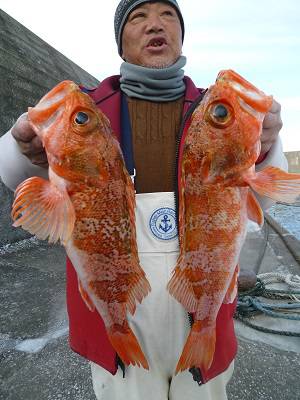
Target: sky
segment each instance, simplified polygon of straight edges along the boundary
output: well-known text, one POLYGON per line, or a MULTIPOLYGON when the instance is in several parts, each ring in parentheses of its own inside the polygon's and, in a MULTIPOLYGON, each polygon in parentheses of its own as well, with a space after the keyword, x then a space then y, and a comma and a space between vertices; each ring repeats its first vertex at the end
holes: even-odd
MULTIPOLYGON (((282 106, 283 127, 281 133, 284 151, 300 151, 300 0, 292 0, 277 1, 271 0, 208 0, 178 0, 185 22, 186 31, 183 49, 183 53, 187 58, 185 73, 190 76, 199 87, 206 87, 213 84, 219 71, 223 69, 233 69, 267 94, 271 94, 282 106)), ((100 80, 110 75, 118 74, 122 60, 118 55, 114 38, 113 21, 114 12, 119 0, 89 0, 85 2, 74 0, 72 2, 60 0, 43 1, 29 0, 0 0, 0 8, 95 77, 100 80)))

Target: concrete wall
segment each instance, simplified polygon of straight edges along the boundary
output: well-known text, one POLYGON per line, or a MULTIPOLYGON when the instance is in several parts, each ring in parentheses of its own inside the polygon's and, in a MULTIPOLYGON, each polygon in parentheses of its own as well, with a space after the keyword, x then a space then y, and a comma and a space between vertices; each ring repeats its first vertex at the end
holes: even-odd
MULTIPOLYGON (((70 79, 89 87, 97 86, 97 80, 37 36, 0 9, 0 137, 4 134, 12 125, 19 115, 27 110, 28 106, 32 106, 46 93, 59 82, 66 79, 70 79)), ((20 229, 11 229, 10 211, 12 196, 11 192, 0 182, 0 246, 9 243, 28 237, 26 233, 20 229)))

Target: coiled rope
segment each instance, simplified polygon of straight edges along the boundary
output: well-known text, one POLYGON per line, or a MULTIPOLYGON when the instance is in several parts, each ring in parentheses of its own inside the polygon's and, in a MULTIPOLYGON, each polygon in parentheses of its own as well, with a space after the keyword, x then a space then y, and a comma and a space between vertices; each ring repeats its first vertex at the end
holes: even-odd
MULTIPOLYGON (((275 272, 258 274, 256 285, 252 289, 243 292, 239 292, 238 299, 237 309, 235 314, 235 318, 240 320, 246 325, 250 327, 263 332, 288 336, 293 336, 300 337, 300 332, 282 331, 271 329, 256 325, 248 320, 255 314, 262 314, 277 318, 283 318, 291 320, 300 321, 300 276, 275 272), (280 283, 284 283, 288 286, 288 290, 274 289, 265 288, 267 284, 280 283), (265 303, 257 298, 261 297, 278 300, 288 300, 288 303, 272 304, 265 303)), ((274 222, 274 220, 265 213, 265 223, 263 229, 264 243, 260 250, 257 262, 254 269, 257 275, 264 257, 269 237, 269 226, 271 226, 276 232, 282 240, 296 261, 300 264, 299 256, 290 245, 285 238, 283 234, 274 222)), ((299 199, 295 204, 289 204, 282 202, 276 202, 287 206, 300 207, 299 199)))
POLYGON ((273 272, 258 275, 257 282, 254 288, 240 293, 239 292, 237 308, 234 318, 238 319, 246 325, 257 330, 268 333, 290 336, 300 337, 300 332, 285 331, 281 331, 263 327, 252 323, 248 320, 253 316, 259 314, 263 314, 277 318, 283 318, 289 320, 300 321, 300 277, 296 275, 273 272), (290 289, 286 290, 276 289, 267 289, 266 285, 277 282, 282 282, 287 283, 290 289), (258 299, 258 297, 262 297, 276 299, 289 299, 289 303, 268 304, 258 299))
POLYGON ((300 276, 298 275, 279 273, 281 272, 269 272, 271 273, 267 273, 259 274, 258 277, 260 279, 264 282, 265 285, 273 283, 286 283, 289 287, 293 288, 298 289, 300 290, 300 276))

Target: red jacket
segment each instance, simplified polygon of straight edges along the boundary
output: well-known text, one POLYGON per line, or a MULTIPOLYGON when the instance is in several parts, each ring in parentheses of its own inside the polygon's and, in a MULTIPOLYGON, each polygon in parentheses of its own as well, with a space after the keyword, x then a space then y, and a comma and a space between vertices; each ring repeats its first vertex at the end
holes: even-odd
MULTIPOLYGON (((69 259, 67 259, 67 305, 69 317, 69 337, 70 345, 73 350, 89 360, 101 366, 113 374, 117 371, 116 353, 108 339, 103 321, 97 311, 91 313, 82 300, 78 290, 78 283, 76 273, 69 259)), ((216 348, 213 362, 209 370, 205 374, 202 370, 202 382, 204 383, 226 370, 229 365, 236 355, 237 349, 237 343, 234 331, 233 316, 236 307, 236 303, 227 305, 223 304, 218 314, 216 328, 217 332, 216 337, 216 348)), ((113 130, 117 135, 120 141, 120 118, 121 96, 119 85, 119 76, 112 76, 103 81, 97 88, 87 92, 94 100, 99 108, 107 115, 110 120, 113 130)), ((186 89, 185 99, 183 113, 185 114, 191 105, 199 96, 203 90, 197 89, 189 77, 185 77, 186 89)), ((182 150, 182 146, 180 146, 179 157, 179 164, 181 158, 182 150)), ((189 119, 187 119, 184 133, 189 123, 189 119)))

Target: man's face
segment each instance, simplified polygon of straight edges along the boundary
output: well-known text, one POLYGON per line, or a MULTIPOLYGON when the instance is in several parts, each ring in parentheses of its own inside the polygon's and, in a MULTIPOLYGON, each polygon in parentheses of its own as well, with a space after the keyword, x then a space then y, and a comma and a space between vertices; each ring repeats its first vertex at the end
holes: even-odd
POLYGON ((122 57, 128 62, 134 64, 152 68, 163 68, 172 65, 180 57, 182 48, 182 34, 180 22, 176 10, 171 6, 162 2, 145 3, 133 10, 130 14, 124 28, 122 38, 122 57))

